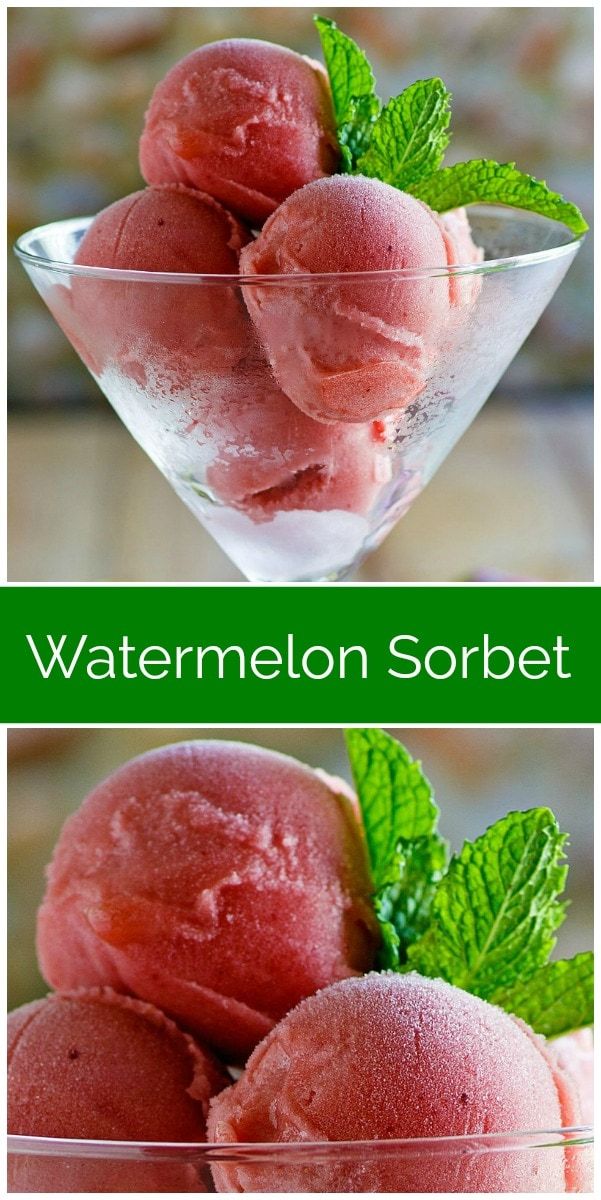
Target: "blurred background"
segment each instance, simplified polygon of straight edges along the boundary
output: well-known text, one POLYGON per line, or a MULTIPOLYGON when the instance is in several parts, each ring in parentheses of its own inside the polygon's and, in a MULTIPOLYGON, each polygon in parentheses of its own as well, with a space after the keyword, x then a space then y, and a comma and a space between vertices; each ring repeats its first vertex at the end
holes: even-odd
MULTIPOLYGON (((239 739, 293 755, 310 764, 351 780, 341 730, 283 730, 89 729, 9 729, 8 822, 9 882, 8 992, 10 1008, 45 994, 47 989, 37 970, 34 945, 36 911, 44 890, 44 871, 64 819, 78 806, 92 787, 130 757, 168 743, 200 737, 239 739)), ((557 955, 570 956, 593 946, 593 732, 585 729, 396 729, 391 730, 424 765, 442 812, 441 829, 454 850, 483 833, 486 827, 512 810, 549 805, 570 837, 567 895, 570 901, 568 916, 559 933, 557 955)))
MULTIPOLYGON (((570 273, 494 397, 422 498, 365 569, 361 578, 399 580, 474 578, 492 576, 567 580, 592 578, 591 484, 592 248, 590 234, 570 273)), ((122 428, 11 255, 9 351, 10 459, 10 579, 232 580, 240 578, 122 428)), ((151 90, 171 65, 198 44, 232 35, 262 37, 319 57, 309 8, 200 8, 10 8, 10 156, 9 239, 36 224, 94 212, 140 186, 136 143, 151 90)), ((441 73, 453 94, 453 139, 447 162, 480 155, 512 161, 569 195, 590 219, 592 207, 592 8, 349 8, 332 6, 321 8, 366 49, 385 99, 419 77, 441 73)))

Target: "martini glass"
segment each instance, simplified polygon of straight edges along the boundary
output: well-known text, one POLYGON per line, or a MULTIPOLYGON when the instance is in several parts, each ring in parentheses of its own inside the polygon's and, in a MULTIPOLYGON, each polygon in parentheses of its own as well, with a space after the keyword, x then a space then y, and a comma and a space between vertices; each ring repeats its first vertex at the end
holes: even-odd
POLYGON ((73 219, 34 229, 20 238, 15 250, 40 295, 132 435, 163 473, 185 503, 250 581, 320 581, 345 579, 406 512, 478 412, 551 299, 582 242, 559 223, 520 210, 483 206, 469 209, 474 242, 485 251, 482 263, 443 269, 246 277, 127 271, 74 265, 73 259, 92 218, 73 219), (445 312, 418 394, 403 383, 403 358, 412 352, 402 343, 396 365, 388 347, 378 362, 377 331, 367 364, 359 363, 362 393, 381 392, 385 415, 364 423, 317 420, 301 411, 281 389, 249 317, 244 292, 255 309, 268 306, 301 374, 319 371, 320 327, 331 359, 332 327, 348 339, 361 334, 364 315, 392 302, 403 313, 425 297, 433 312, 445 312), (303 361, 305 332, 310 326, 311 349, 303 361))
POLYGON ((592 1128, 585 1128, 349 1142, 183 1144, 100 1141, 14 1135, 8 1137, 8 1191, 21 1192, 205 1192, 346 1193, 350 1192, 447 1193, 485 1192, 489 1193, 592 1192, 592 1128))

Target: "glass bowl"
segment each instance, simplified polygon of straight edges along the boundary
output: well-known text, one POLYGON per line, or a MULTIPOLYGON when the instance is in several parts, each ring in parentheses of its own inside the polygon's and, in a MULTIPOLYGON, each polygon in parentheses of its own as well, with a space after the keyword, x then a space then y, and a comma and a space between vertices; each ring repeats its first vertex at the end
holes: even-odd
POLYGON ((581 244, 562 224, 526 212, 485 206, 469 209, 473 240, 484 251, 484 261, 443 269, 243 277, 128 271, 74 265, 73 259, 92 218, 73 219, 38 228, 20 237, 15 250, 40 295, 130 432, 205 527, 250 581, 342 580, 407 511, 481 407, 551 299, 581 244))
POLYGON ((309 1192, 525 1192, 586 1192, 592 1190, 592 1130, 588 1127, 529 1133, 491 1134, 387 1141, 197 1145, 71 1140, 10 1135, 8 1141, 8 1190, 12 1192, 309 1192))

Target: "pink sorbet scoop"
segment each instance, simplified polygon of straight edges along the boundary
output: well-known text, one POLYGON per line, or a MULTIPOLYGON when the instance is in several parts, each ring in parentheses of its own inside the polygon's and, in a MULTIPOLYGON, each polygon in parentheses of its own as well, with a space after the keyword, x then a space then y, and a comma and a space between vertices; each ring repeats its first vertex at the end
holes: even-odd
POLYGON ((331 790, 313 770, 288 757, 246 744, 204 741, 167 746, 131 761, 98 786, 64 827, 48 872, 48 887, 38 917, 38 950, 44 976, 55 988, 107 984, 158 1004, 231 1058, 242 1059, 296 1002, 328 983, 368 970, 373 961, 377 938, 361 831, 349 800, 331 790))
POLYGON ((463 295, 448 276, 419 274, 429 268, 447 268, 470 236, 466 218, 458 219, 457 228, 447 229, 426 205, 384 182, 359 176, 335 176, 309 184, 284 202, 265 225, 258 238, 243 249, 239 262, 243 275, 283 275, 282 286, 244 286, 244 298, 279 385, 304 412, 325 421, 365 422, 386 412, 401 409, 422 392, 441 347, 441 339, 453 305, 462 302, 463 295), (345 273, 386 272, 404 270, 405 276, 384 274, 345 278, 345 273), (331 274, 331 279, 311 280, 315 274, 331 274), (309 275, 308 282, 293 279, 294 275, 309 275))
MULTIPOLYGON (((211 1101, 208 1128, 210 1142, 297 1142, 440 1138, 445 1136, 559 1129, 577 1123, 578 1109, 570 1084, 546 1042, 523 1024, 492 1005, 439 980, 390 973, 339 982, 304 1001, 283 1020, 254 1051, 240 1080, 211 1101)), ((409 1149, 387 1157, 362 1148, 356 1158, 320 1159, 309 1164, 220 1166, 213 1169, 218 1191, 435 1191, 517 1192, 571 1190, 575 1182, 568 1153, 564 1149, 469 1153, 463 1155, 425 1149, 417 1155, 409 1149)))
MULTIPOLYGON (((70 289, 54 288, 47 298, 52 311, 94 373, 100 375, 106 366, 113 366, 127 374, 144 376, 149 362, 156 371, 178 378, 184 370, 200 371, 227 366, 240 356, 245 338, 243 308, 234 288, 205 286, 192 282, 188 285, 150 279, 126 280, 73 275, 70 289)), ((151 187, 120 199, 97 215, 81 241, 74 260, 77 265, 122 271, 237 275, 240 250, 251 235, 240 222, 210 197, 181 186, 151 187)))
POLYGON ((206 410, 210 418, 203 422, 201 405, 199 423, 209 441, 217 447, 215 460, 208 470, 207 482, 222 501, 244 512, 256 523, 270 521, 278 512, 303 510, 320 511, 338 511, 366 514, 371 511, 392 475, 392 455, 379 424, 351 425, 347 423, 325 424, 306 415, 273 383, 267 364, 252 356, 233 369, 228 384, 224 381, 217 404, 206 410))
MULTIPOLYGON (((107 988, 59 994, 26 1005, 8 1015, 8 1128, 10 1133, 57 1138, 137 1141, 204 1142, 209 1097, 226 1086, 230 1079, 214 1059, 154 1006, 118 994, 107 988)), ((113 1161, 109 1158, 13 1156, 10 1163, 10 1189, 16 1191, 201 1191, 194 1166, 173 1162, 113 1161)))
POLYGON ((204 45, 177 63, 157 86, 151 100, 140 144, 140 168, 147 183, 183 183, 209 193, 257 226, 287 197, 305 184, 335 170, 339 155, 327 75, 321 65, 288 49, 259 40, 235 39, 204 45))

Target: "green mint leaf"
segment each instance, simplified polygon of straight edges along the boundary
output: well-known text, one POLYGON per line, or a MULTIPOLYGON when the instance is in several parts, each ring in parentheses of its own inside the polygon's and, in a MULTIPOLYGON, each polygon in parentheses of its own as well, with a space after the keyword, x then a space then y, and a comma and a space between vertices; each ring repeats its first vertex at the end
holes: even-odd
POLYGON ((440 78, 416 81, 384 107, 372 129, 368 148, 357 163, 357 172, 380 179, 405 191, 440 168, 449 141, 450 101, 451 95, 440 78))
POLYGON ((545 964, 555 944, 554 932, 564 918, 566 906, 555 899, 564 890, 567 866, 561 865, 567 835, 561 833, 554 816, 547 808, 537 808, 522 812, 514 812, 497 822, 473 843, 466 842, 460 854, 453 857, 447 873, 439 884, 432 905, 430 924, 424 935, 408 949, 408 967, 430 977, 441 977, 453 984, 486 999, 533 973, 545 964))
POLYGON ((588 226, 579 208, 548 188, 547 184, 519 171, 513 163, 500 164, 492 160, 476 159, 445 168, 408 186, 407 190, 439 213, 475 203, 501 204, 528 210, 558 221, 562 222, 576 234, 586 232, 588 226))
POLYGON ((352 173, 358 160, 365 152, 370 142, 373 128, 381 109, 381 104, 376 96, 364 96, 357 99, 351 100, 347 114, 347 118, 338 128, 337 134, 346 173, 352 173))
POLYGON ((432 835, 436 828, 439 812, 433 798, 433 789, 421 770, 421 764, 413 760, 401 743, 383 731, 375 729, 349 729, 345 735, 354 781, 362 812, 372 876, 376 889, 393 882, 393 867, 400 838, 409 841, 432 835))
POLYGON ((550 1039, 593 1024, 594 1016, 594 957, 592 951, 576 955, 573 959, 547 963, 523 981, 518 981, 512 986, 500 989, 491 996, 492 1002, 524 1020, 537 1032, 550 1039))
POLYGON ((407 948, 426 928, 436 887, 447 865, 447 845, 436 832, 439 813, 430 784, 421 769, 399 742, 379 729, 347 730, 346 739, 355 784, 362 812, 372 877, 375 890, 374 907, 382 928, 381 968, 396 969, 406 961, 407 948))
POLYGON ((365 55, 351 38, 340 31, 332 20, 316 16, 314 22, 318 31, 330 80, 335 117, 339 124, 345 120, 352 101, 365 97, 375 96, 375 81, 371 67, 365 55))
POLYGON ((382 929, 382 943, 379 958, 380 969, 396 969, 407 961, 407 948, 418 939, 428 926, 432 902, 437 887, 446 870, 448 859, 448 844, 435 832, 426 837, 420 837, 414 840, 399 839, 391 873, 397 878, 380 888, 374 899, 374 907, 382 929))
POLYGON ((371 67, 365 55, 353 40, 339 30, 334 21, 316 16, 314 22, 317 28, 329 77, 343 167, 346 172, 352 171, 357 158, 364 153, 368 145, 373 125, 381 109, 381 103, 375 92, 375 81, 371 67))
POLYGON ((374 910, 379 924, 381 940, 377 958, 377 968, 382 971, 388 970, 398 971, 401 957, 401 940, 393 922, 393 901, 388 898, 387 889, 382 889, 374 898, 374 910))

